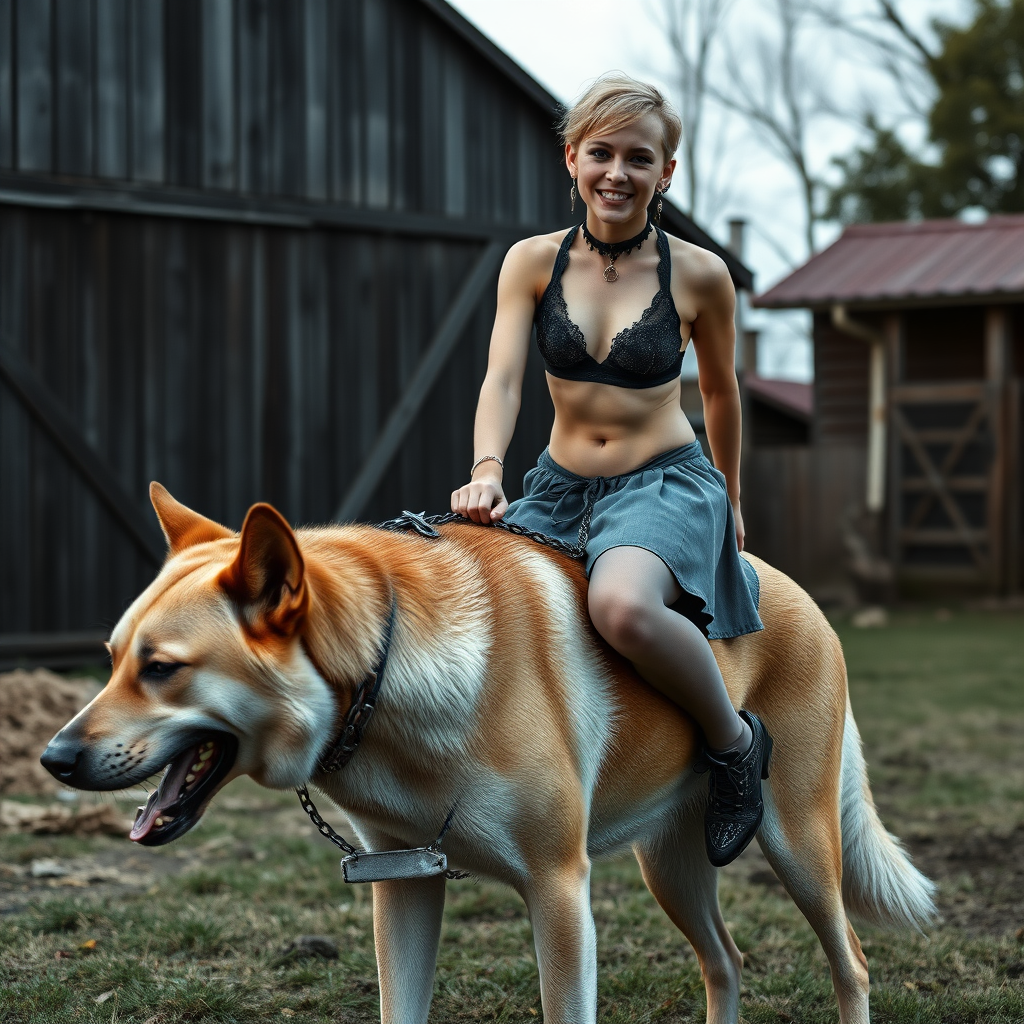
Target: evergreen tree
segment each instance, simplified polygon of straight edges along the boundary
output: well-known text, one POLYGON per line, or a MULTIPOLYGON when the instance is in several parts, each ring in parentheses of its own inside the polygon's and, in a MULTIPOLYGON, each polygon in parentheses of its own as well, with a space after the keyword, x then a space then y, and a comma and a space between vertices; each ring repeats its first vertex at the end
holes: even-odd
POLYGON ((844 179, 828 196, 827 215, 845 222, 953 216, 967 207, 980 206, 992 212, 1024 212, 1024 0, 975 0, 972 24, 962 28, 936 23, 941 49, 925 59, 937 92, 928 120, 930 137, 940 156, 937 164, 921 162, 906 149, 894 132, 868 119, 869 143, 834 161, 844 179))

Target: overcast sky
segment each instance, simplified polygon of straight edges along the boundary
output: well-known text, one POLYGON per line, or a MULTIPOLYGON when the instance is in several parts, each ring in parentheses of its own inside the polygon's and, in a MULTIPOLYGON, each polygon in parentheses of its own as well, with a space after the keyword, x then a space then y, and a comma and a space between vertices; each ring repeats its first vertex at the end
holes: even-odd
MULTIPOLYGON (((570 103, 597 74, 617 68, 674 91, 672 54, 658 25, 665 0, 448 0, 561 101, 570 103)), ((792 171, 763 144, 746 124, 712 107, 707 142, 710 203, 696 218, 716 239, 726 240, 730 218, 744 217, 748 222, 746 261, 755 273, 757 291, 764 291, 807 257, 798 182, 792 171)), ((875 69, 876 62, 863 45, 820 27, 809 26, 801 38, 805 62, 841 116, 819 116, 812 125, 808 155, 815 174, 835 178, 831 158, 849 151, 858 138, 856 111, 872 105, 889 121, 900 124, 908 142, 921 142, 922 130, 889 78, 875 69)), ((806 315, 775 315, 753 311, 747 324, 763 330, 759 371, 770 376, 809 379, 811 374, 806 315)), ((731 47, 744 65, 756 63, 758 37, 774 31, 768 0, 733 0, 721 46, 731 47)), ((970 6, 968 0, 902 0, 898 5, 909 24, 929 38, 933 18, 962 23, 970 6)), ((831 8, 863 17, 872 13, 876 0, 832 0, 831 8)), ((838 225, 824 225, 815 239, 818 250, 838 235, 838 225)))

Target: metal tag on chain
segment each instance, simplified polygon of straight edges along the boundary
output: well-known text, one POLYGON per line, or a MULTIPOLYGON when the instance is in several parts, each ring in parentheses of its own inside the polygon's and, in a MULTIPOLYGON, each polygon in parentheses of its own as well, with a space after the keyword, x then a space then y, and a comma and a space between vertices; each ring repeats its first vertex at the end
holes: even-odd
POLYGON ((447 855, 429 847, 413 849, 354 853, 342 859, 341 864, 344 882, 351 883, 423 878, 444 874, 447 869, 447 855))

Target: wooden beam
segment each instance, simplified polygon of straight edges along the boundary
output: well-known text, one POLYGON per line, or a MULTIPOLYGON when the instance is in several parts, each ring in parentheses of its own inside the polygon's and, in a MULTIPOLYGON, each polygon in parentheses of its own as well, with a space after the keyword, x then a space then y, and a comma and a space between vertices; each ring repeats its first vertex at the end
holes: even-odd
POLYGON ((482 253, 442 320, 401 396, 374 442, 359 471, 344 497, 334 517, 336 522, 346 522, 356 519, 371 497, 389 466, 402 440, 412 424, 455 347, 468 321, 487 289, 491 287, 505 250, 503 243, 491 242, 482 253))
POLYGON ((108 656, 104 646, 106 634, 98 632, 45 632, 41 633, 12 633, 0 634, 0 668, 9 668, 24 664, 58 666, 100 664, 107 660, 108 656))
POLYGON ((29 364, 11 347, 0 340, 0 375, 36 422, 49 436, 102 502, 135 542, 140 550, 158 567, 164 562, 166 545, 155 527, 149 522, 108 465, 83 437, 79 429, 29 364))
POLYGON ((375 234, 482 241, 502 240, 506 247, 521 238, 557 229, 560 223, 526 224, 514 222, 493 222, 403 211, 361 208, 339 203, 262 196, 255 198, 210 190, 167 189, 159 187, 121 183, 114 185, 70 183, 0 171, 0 204, 205 220, 309 230, 323 227, 375 234))

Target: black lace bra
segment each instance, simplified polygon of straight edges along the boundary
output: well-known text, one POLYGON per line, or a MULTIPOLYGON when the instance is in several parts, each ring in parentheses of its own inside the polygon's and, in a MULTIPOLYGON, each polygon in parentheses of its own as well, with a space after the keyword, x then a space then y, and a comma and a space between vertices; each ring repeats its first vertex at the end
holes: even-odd
POLYGON ((538 346, 548 371, 553 376, 565 379, 595 382, 636 389, 657 386, 679 377, 682 361, 680 330, 681 324, 670 290, 671 260, 667 236, 657 227, 659 291, 638 320, 614 336, 607 357, 600 364, 587 352, 585 338, 580 328, 569 317, 561 285, 561 278, 568 263, 570 248, 578 229, 577 225, 567 233, 560 246, 550 281, 536 308, 534 320, 536 325, 538 346))

